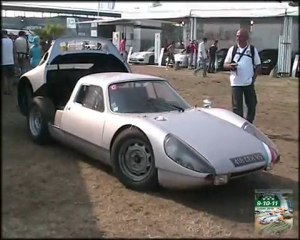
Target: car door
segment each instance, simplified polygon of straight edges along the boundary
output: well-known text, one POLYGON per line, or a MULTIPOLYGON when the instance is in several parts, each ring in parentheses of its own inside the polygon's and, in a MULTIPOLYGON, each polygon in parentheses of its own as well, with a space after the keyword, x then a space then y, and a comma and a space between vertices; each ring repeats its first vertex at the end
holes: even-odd
POLYGON ((98 146, 102 146, 102 139, 103 129, 105 122, 103 91, 100 86, 88 85, 84 84, 80 86, 77 94, 74 99, 69 101, 66 106, 62 118, 61 127, 64 132, 72 136, 77 138, 77 140, 93 144, 98 146))

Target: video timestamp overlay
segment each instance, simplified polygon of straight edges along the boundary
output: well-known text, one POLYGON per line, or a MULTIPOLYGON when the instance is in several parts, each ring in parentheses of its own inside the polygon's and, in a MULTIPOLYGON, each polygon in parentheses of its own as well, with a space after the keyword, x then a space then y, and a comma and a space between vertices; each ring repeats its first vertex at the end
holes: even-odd
POLYGON ((293 226, 293 191, 289 189, 255 189, 255 232, 261 235, 277 236, 281 236, 288 232, 293 226))

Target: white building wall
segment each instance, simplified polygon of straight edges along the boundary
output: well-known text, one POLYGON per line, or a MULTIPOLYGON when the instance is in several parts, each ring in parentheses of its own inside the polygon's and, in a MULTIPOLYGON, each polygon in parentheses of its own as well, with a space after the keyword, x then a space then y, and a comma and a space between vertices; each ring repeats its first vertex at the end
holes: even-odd
POLYGON ((123 32, 124 34, 124 35, 126 39, 126 50, 129 51, 129 48, 133 45, 134 39, 134 30, 133 26, 123 25, 116 25, 116 30, 118 33, 119 31, 121 35, 120 35, 121 37, 123 32))
POLYGON ((136 21, 135 24, 137 25, 146 26, 157 27, 161 27, 161 23, 160 21, 150 20, 144 20, 140 21, 136 21))
POLYGON ((202 24, 198 19, 197 25, 201 28, 197 27, 197 41, 201 41, 203 37, 207 37, 208 39, 208 45, 211 45, 215 39, 218 40, 218 45, 219 49, 224 48, 228 48, 234 44, 235 42, 235 38, 236 32, 240 27, 240 23, 224 23, 220 22, 210 23, 206 23, 202 20, 202 24))
POLYGON ((250 36, 250 40, 251 44, 255 46, 258 50, 259 51, 265 49, 277 49, 278 47, 278 40, 282 30, 282 24, 278 23, 259 23, 253 25, 253 29, 250 36))
POLYGON ((141 48, 144 48, 139 50, 146 50, 150 47, 154 46, 155 42, 155 33, 161 33, 161 30, 157 29, 141 29, 141 39, 142 41, 141 48))
POLYGON ((292 43, 292 47, 293 51, 299 54, 299 19, 293 19, 293 30, 292 43))
MULTIPOLYGON (((204 36, 208 38, 209 45, 213 42, 214 38, 219 40, 219 48, 227 48, 235 44, 236 40, 235 36, 238 29, 242 26, 250 26, 250 20, 240 19, 197 19, 197 40, 201 40, 204 36)), ((252 30, 250 34, 250 42, 257 47, 258 50, 267 49, 277 49, 279 37, 282 33, 283 25, 284 18, 272 18, 254 19, 254 24, 252 30)), ((293 29, 292 46, 293 52, 299 52, 299 40, 298 19, 294 17, 293 22, 293 29)))
POLYGON ((120 34, 125 33, 126 39, 126 48, 127 52, 132 45, 133 49, 133 52, 141 51, 146 49, 140 49, 143 48, 147 48, 153 46, 154 46, 155 33, 161 33, 161 29, 150 29, 152 28, 150 27, 159 28, 161 27, 161 23, 159 21, 147 20, 143 20, 141 21, 135 21, 134 24, 128 25, 116 25, 116 31, 122 33, 120 34))
POLYGON ((133 46, 133 52, 137 52, 140 51, 141 45, 141 29, 139 28, 134 28, 134 38, 132 48, 133 46))
MULTIPOLYGON (((277 49, 278 47, 279 35, 281 35, 283 30, 283 24, 284 18, 273 20, 277 22, 271 23, 259 23, 255 24, 254 22, 253 30, 250 37, 251 37, 251 44, 255 45, 258 49, 259 50, 268 49, 266 48, 273 49, 277 49)), ((297 18, 293 19, 293 26, 292 47, 292 51, 295 52, 299 52, 299 36, 298 23, 297 18)))

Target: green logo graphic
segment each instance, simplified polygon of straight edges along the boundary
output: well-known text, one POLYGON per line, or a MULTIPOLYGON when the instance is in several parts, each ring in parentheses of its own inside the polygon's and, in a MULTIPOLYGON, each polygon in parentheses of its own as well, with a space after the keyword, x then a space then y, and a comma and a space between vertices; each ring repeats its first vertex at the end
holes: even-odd
POLYGON ((270 236, 279 236, 287 233, 293 226, 293 191, 288 189, 256 189, 255 192, 255 222, 254 224, 255 228, 255 232, 261 235, 270 236))
POLYGON ((281 205, 280 199, 275 194, 271 194, 269 195, 260 195, 257 200, 256 198, 255 205, 255 207, 280 207, 281 205))

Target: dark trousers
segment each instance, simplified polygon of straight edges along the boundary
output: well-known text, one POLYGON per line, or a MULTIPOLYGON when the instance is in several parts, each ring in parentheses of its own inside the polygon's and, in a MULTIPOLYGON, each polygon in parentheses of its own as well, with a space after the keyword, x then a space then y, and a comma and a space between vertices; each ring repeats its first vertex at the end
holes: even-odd
POLYGON ((244 117, 243 112, 243 97, 245 98, 245 102, 247 107, 247 118, 246 118, 249 122, 253 123, 255 116, 257 100, 254 84, 252 84, 248 86, 233 86, 232 89, 232 108, 234 113, 242 117, 244 117))
POLYGON ((214 57, 210 57, 209 61, 209 65, 208 70, 210 72, 214 72, 215 68, 215 58, 214 57))

